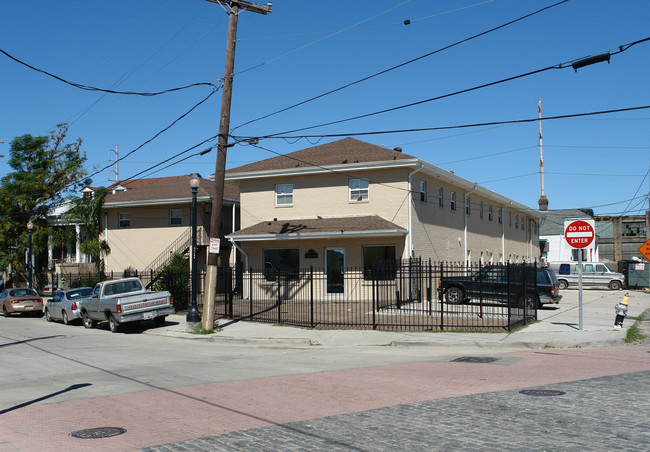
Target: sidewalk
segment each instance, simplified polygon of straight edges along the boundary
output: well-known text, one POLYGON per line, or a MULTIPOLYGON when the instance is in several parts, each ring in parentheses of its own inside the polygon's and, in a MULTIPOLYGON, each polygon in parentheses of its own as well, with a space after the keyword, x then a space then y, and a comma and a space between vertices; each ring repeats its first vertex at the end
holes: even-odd
POLYGON ((209 341, 224 344, 252 344, 260 346, 319 346, 334 347, 338 346, 453 347, 468 347, 522 349, 584 347, 599 347, 623 345, 628 327, 634 326, 635 320, 631 317, 637 317, 650 308, 650 295, 641 291, 628 291, 630 297, 628 316, 622 329, 614 329, 614 306, 627 291, 616 291, 585 289, 583 293, 583 329, 579 330, 579 298, 577 290, 566 290, 561 293, 563 297, 559 305, 546 305, 538 311, 538 321, 515 332, 472 333, 422 332, 392 332, 365 330, 317 330, 242 321, 219 320, 221 331, 206 336, 188 333, 184 315, 170 315, 164 327, 146 329, 145 334, 150 334, 197 340, 209 341))

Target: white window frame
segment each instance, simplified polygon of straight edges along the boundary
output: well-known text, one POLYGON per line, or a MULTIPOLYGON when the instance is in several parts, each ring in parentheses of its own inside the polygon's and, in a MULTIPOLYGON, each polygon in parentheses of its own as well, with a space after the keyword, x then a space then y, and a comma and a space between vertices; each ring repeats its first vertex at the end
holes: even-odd
POLYGON ((439 201, 439 207, 442 208, 444 207, 444 187, 440 186, 442 187, 439 187, 438 195, 439 201))
POLYGON ((452 211, 456 211, 456 193, 455 191, 451 191, 450 194, 450 207, 452 211))
POLYGON ((293 184, 277 184, 275 187, 275 207, 293 206, 293 202, 294 198, 293 194, 294 190, 293 184), (290 188, 290 190, 287 189, 290 188))
POLYGON ((471 212, 470 203, 470 197, 466 195, 464 203, 465 205, 465 214, 469 216, 471 212))
POLYGON ((420 186, 420 201, 424 203, 428 202, 427 201, 427 186, 426 181, 421 180, 419 184, 420 186))
POLYGON ((493 207, 492 205, 488 205, 488 219, 489 221, 493 221, 493 207))
POLYGON ((128 212, 121 212, 119 213, 118 214, 118 228, 121 229, 130 228, 131 224, 130 223, 130 213, 128 212))
POLYGON ((365 202, 369 201, 369 179, 350 179, 348 184, 349 192, 349 202, 365 202), (358 186, 353 187, 356 183, 358 186))
POLYGON ((181 226, 183 223, 183 219, 182 210, 180 209, 170 209, 169 214, 169 225, 172 226, 181 226), (178 222, 174 222, 174 220, 178 220, 178 222))

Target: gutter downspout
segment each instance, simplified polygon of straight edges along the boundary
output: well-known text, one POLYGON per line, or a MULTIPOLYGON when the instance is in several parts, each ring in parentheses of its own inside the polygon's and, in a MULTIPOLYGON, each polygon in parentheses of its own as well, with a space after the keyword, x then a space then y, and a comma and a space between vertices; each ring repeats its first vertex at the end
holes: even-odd
MULTIPOLYGON (((249 266, 248 256, 244 250, 236 243, 234 239, 230 238, 228 240, 230 241, 233 247, 233 249, 238 250, 244 257, 245 267, 243 273, 249 272, 248 271, 248 264, 249 266)), ((245 283, 243 288, 242 286, 242 295, 244 299, 247 299, 249 296, 246 291, 248 286, 245 283)), ((251 275, 249 275, 250 279, 251 275)))
MULTIPOLYGON (((232 208, 232 223, 231 228, 232 232, 237 232, 235 231, 236 219, 236 205, 237 204, 233 203, 232 208)), ((234 267, 236 266, 237 256, 237 248, 233 246, 232 266, 234 267)))
POLYGON ((413 197, 412 182, 412 176, 417 173, 423 169, 422 163, 418 163, 420 167, 408 174, 408 191, 409 195, 408 212, 408 258, 411 258, 413 251, 412 228, 412 201, 413 197))

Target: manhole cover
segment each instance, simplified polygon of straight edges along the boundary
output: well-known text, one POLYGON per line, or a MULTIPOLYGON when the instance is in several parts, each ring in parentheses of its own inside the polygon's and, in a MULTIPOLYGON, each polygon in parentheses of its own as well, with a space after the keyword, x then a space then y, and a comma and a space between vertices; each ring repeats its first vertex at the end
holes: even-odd
POLYGON ((535 396, 555 396, 567 394, 563 391, 555 390, 548 390, 534 389, 532 390, 524 390, 520 391, 521 394, 535 396))
POLYGON ((456 359, 452 360, 452 362, 456 362, 477 363, 491 363, 496 361, 500 358, 488 357, 461 357, 456 359))
POLYGON ((126 432, 126 429, 117 427, 101 427, 97 428, 92 428, 73 432, 69 435, 76 438, 87 439, 91 439, 106 438, 120 435, 126 432))

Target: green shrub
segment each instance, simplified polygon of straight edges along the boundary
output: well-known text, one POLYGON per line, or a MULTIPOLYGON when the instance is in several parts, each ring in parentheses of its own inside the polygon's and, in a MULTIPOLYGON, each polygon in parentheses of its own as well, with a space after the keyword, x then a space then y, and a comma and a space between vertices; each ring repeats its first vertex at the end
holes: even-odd
POLYGON ((154 284, 154 290, 159 291, 169 291, 173 298, 174 308, 178 311, 183 311, 188 309, 191 294, 190 281, 189 259, 177 252, 166 266, 159 273, 154 284))

